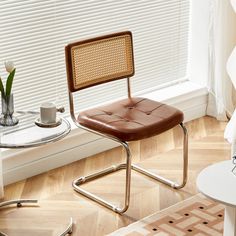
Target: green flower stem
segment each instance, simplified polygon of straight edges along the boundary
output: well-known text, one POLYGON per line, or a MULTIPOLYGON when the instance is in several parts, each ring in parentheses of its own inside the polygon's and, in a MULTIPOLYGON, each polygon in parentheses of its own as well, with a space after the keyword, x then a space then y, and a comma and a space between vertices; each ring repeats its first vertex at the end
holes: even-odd
POLYGON ((12 86, 13 80, 15 73, 16 69, 14 69, 9 75, 7 79, 6 86, 6 96, 9 96, 11 93, 12 86))
POLYGON ((1 77, 0 80, 0 89, 2 96, 5 96, 4 86, 3 85, 1 77))

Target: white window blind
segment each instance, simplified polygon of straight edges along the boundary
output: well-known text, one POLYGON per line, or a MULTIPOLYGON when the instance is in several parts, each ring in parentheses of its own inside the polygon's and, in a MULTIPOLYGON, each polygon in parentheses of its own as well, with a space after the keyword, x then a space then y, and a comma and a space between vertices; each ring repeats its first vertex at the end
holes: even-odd
MULTIPOLYGON (((46 1, 22 0, 1 1, 0 14, 0 74, 2 78, 6 78, 4 60, 14 60, 16 67, 16 73, 13 88, 16 110, 37 110, 41 103, 47 101, 53 101, 60 105, 64 105, 68 111, 68 101, 64 51, 64 47, 67 43, 87 38, 125 30, 132 30, 134 41, 135 75, 132 79, 132 92, 138 92, 154 88, 167 83, 182 80, 186 77, 188 57, 189 17, 189 0, 124 0, 120 1, 112 0, 73 0, 69 1, 63 0, 46 1)), ((80 109, 126 95, 125 81, 112 82, 108 89, 103 85, 80 92, 77 102, 80 109)))

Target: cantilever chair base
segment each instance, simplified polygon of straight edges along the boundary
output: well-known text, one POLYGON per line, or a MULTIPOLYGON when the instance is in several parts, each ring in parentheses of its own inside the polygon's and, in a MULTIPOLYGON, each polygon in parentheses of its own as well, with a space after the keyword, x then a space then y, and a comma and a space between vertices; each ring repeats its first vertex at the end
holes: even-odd
POLYGON ((125 147, 127 156, 126 165, 125 163, 117 165, 114 165, 101 171, 91 174, 87 176, 83 176, 73 181, 72 185, 75 191, 104 206, 110 209, 119 214, 123 213, 129 208, 130 192, 131 170, 132 169, 162 183, 167 185, 175 189, 179 189, 184 187, 187 181, 188 161, 188 135, 185 126, 181 123, 180 125, 183 131, 183 175, 182 181, 180 184, 172 181, 161 176, 155 174, 135 164, 131 164, 130 156, 130 152, 128 144, 124 142, 120 143, 125 147), (126 169, 126 188, 124 206, 121 208, 112 204, 101 198, 87 191, 80 187, 83 183, 91 181, 95 179, 114 172, 121 170, 122 169, 126 169))

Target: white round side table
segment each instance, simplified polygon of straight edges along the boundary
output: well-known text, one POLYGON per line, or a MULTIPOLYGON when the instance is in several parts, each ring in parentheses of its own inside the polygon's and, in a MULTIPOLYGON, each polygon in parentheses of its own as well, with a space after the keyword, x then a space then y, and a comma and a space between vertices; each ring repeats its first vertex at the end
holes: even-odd
POLYGON ((225 161, 214 164, 206 168, 199 173, 197 180, 197 187, 200 192, 206 196, 225 205, 225 209, 224 232, 224 236, 236 236, 236 175, 232 171, 234 166, 231 160, 225 161))

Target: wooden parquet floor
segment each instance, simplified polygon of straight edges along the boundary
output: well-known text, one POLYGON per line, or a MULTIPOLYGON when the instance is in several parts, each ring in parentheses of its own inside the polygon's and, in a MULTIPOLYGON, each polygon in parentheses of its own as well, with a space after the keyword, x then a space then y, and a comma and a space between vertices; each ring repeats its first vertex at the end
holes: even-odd
MULTIPOLYGON (((5 187, 5 200, 17 198, 35 198, 40 200, 37 206, 25 207, 18 208, 12 207, 6 207, 0 211, 0 230, 6 233, 10 236, 18 236, 22 235, 26 236, 57 235, 68 223, 71 216, 73 217, 74 225, 73 235, 86 236, 105 235, 144 217, 183 200, 197 193, 195 182, 198 173, 205 167, 213 163, 224 160, 230 159, 230 145, 224 140, 223 135, 226 124, 209 117, 203 117, 186 124, 189 135, 189 176, 187 186, 180 190, 174 190, 139 174, 132 171, 131 196, 130 208, 125 214, 119 215, 78 194, 72 190, 71 184, 72 180, 82 175, 88 174, 122 161, 123 157, 123 151, 120 147, 73 163, 68 165, 10 185, 5 187)), ((133 162, 138 162, 142 165, 172 179, 178 179, 181 175, 181 156, 181 130, 176 128, 161 135, 137 142, 133 142, 131 146, 133 162)), ((124 189, 124 171, 120 171, 84 185, 85 188, 117 204, 122 201, 124 189)))

